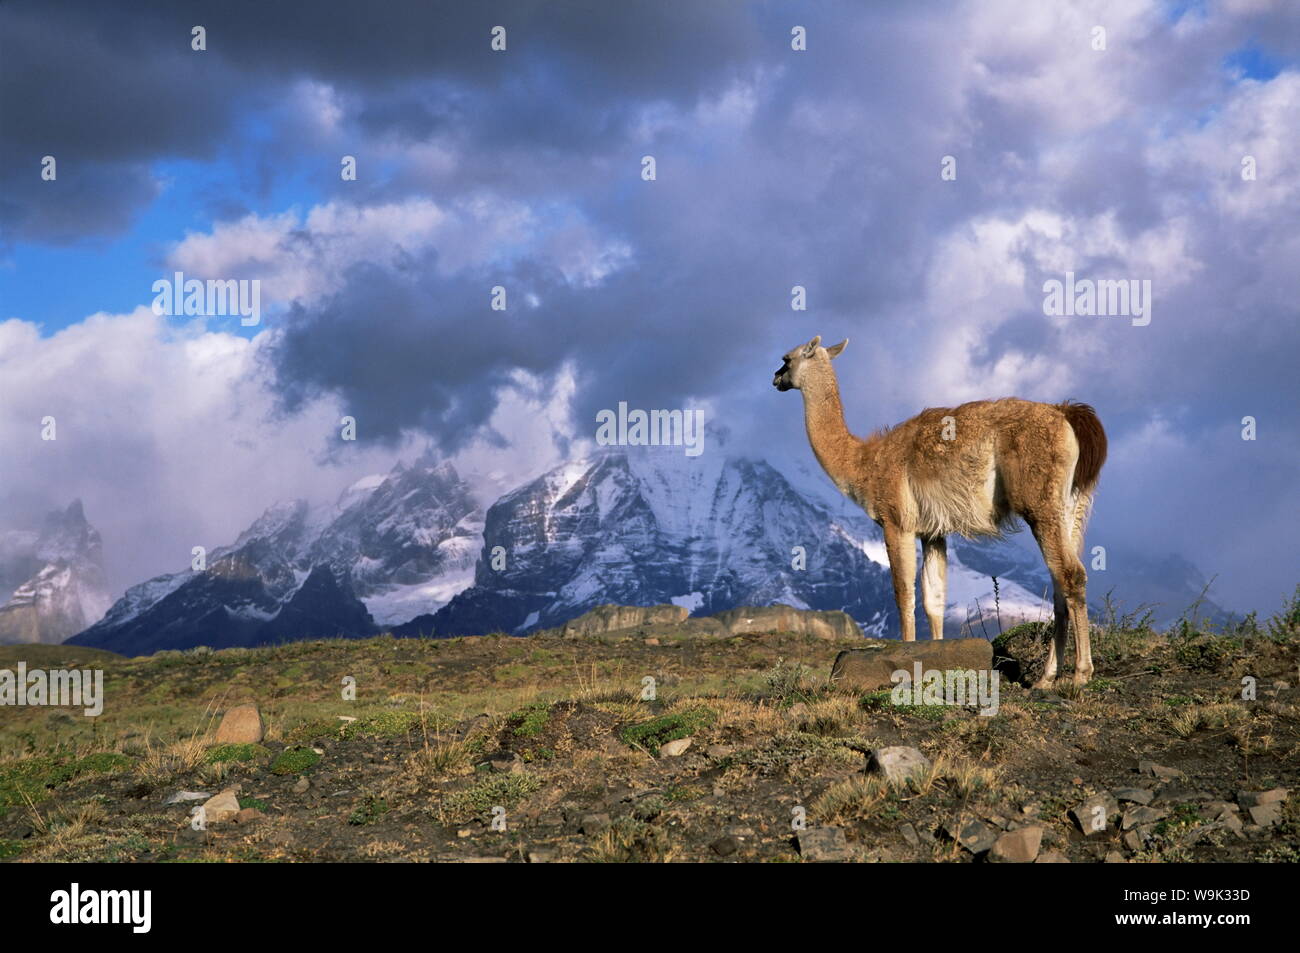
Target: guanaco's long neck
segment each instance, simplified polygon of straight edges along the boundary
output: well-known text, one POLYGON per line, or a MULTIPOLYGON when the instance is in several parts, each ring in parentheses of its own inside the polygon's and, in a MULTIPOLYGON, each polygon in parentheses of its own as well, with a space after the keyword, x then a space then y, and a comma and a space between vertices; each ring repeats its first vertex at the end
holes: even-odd
POLYGON ((829 476, 842 491, 847 492, 848 487, 859 483, 865 458, 863 441, 853 435, 846 426, 842 404, 835 375, 828 369, 815 375, 802 386, 807 432, 814 454, 829 476))

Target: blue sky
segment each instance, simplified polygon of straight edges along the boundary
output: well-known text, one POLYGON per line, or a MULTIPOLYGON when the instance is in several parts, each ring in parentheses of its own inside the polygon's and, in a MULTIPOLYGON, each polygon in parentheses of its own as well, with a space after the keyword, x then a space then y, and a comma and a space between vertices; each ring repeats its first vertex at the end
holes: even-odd
POLYGON ((13 2, 0 7, 0 321, 0 528, 31 524, 33 514, 79 495, 104 533, 118 586, 173 567, 195 541, 225 543, 276 497, 331 494, 351 479, 429 447, 493 485, 522 483, 589 440, 594 411, 628 400, 633 406, 703 406, 732 432, 735 448, 807 462, 799 409, 767 384, 779 355, 813 334, 852 340, 840 365, 849 427, 862 433, 932 406, 1007 394, 1096 404, 1113 442, 1090 539, 1153 557, 1176 552, 1216 578, 1214 596, 1230 608, 1272 611, 1294 584, 1296 488, 1300 425, 1294 418, 1300 203, 1300 17, 1284 3, 942 3, 930 7, 850 4, 389 4, 381 12, 343 4, 142 4, 124 12, 100 4, 13 2), (151 283, 178 269, 192 277, 260 279, 267 319, 254 329, 227 319, 150 318, 151 283), (1065 272, 1153 281, 1153 323, 1044 317, 1041 283, 1065 272), (32 444, 33 424, 53 408, 62 415, 58 448, 32 444), (334 429, 344 412, 362 421, 357 445, 339 446, 334 429), (510 288, 512 308, 495 314, 483 304, 494 285, 510 288), (34 172, 46 153, 59 159, 59 180, 42 183, 34 172), (340 156, 358 157, 358 181, 339 180, 340 156), (192 24, 206 24, 208 50, 189 49, 192 24), (508 25, 508 50, 488 48, 494 24, 508 25), (808 312, 789 310, 794 284, 808 288, 808 312), (807 26, 808 50, 790 50, 791 25, 807 26), (957 181, 939 178, 942 156, 957 158, 957 181), (1259 420, 1257 441, 1240 440, 1245 415, 1259 420), (657 158, 657 181, 639 177, 644 154, 657 158), (1245 155, 1258 164, 1255 180, 1240 177, 1245 155))

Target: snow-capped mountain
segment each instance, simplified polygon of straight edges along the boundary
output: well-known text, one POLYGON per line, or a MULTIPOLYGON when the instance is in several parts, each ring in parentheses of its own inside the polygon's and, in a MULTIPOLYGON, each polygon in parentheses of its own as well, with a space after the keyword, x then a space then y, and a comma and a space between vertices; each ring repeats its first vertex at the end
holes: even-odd
POLYGON ((0 643, 59 643, 101 618, 111 604, 104 573, 100 533, 87 522, 81 500, 76 500, 65 509, 48 514, 40 531, 12 531, 0 537, 0 595, 9 597, 0 607, 0 643))
MULTIPOLYGON (((560 467, 502 498, 489 511, 474 584, 433 616, 412 621, 401 633, 476 634, 492 631, 521 632, 558 625, 602 603, 645 605, 672 602, 702 616, 738 606, 783 603, 802 608, 845 610, 871 634, 895 634, 899 627, 879 528, 824 480, 804 471, 792 480, 766 461, 715 453, 689 458, 679 452, 640 450, 610 451, 560 467)), ((966 620, 968 605, 988 588, 987 608, 992 612, 992 585, 954 559, 949 572, 952 633, 966 620)), ((1041 607, 1030 593, 1008 578, 999 586, 1003 616, 1038 617, 1041 607)))
MULTIPOLYGON (((212 552, 205 570, 164 575, 131 588, 100 621, 70 641, 135 654, 197 645, 232 646, 389 631, 397 635, 469 635, 500 631, 519 634, 564 623, 601 604, 651 605, 672 602, 702 616, 742 606, 783 603, 800 608, 845 610, 871 635, 896 636, 899 627, 880 529, 812 466, 773 463, 718 451, 690 458, 674 447, 606 451, 559 467, 503 496, 483 515, 465 482, 448 466, 425 460, 356 482, 330 506, 312 506, 301 500, 272 505, 231 545, 212 552)), ((1050 583, 1040 557, 1020 540, 974 542, 949 540, 947 635, 990 636, 1019 621, 1051 618, 1050 583)), ((1196 597, 1188 581, 1200 578, 1190 566, 1124 559, 1120 573, 1093 573, 1089 589, 1095 607, 1114 580, 1128 608, 1152 599, 1145 592, 1180 595, 1173 616, 1196 597)), ((1222 611, 1208 603, 1201 615, 1222 611)), ((923 617, 917 632, 929 635, 923 617)))
POLYGON ((454 468, 422 460, 410 466, 399 465, 386 476, 369 477, 348 488, 332 506, 312 506, 300 499, 271 505, 232 545, 213 550, 205 567, 160 576, 130 588, 99 622, 70 641, 130 654, 203 645, 218 647, 332 636, 357 637, 373 633, 377 624, 394 622, 437 609, 470 580, 482 526, 482 512, 454 468))

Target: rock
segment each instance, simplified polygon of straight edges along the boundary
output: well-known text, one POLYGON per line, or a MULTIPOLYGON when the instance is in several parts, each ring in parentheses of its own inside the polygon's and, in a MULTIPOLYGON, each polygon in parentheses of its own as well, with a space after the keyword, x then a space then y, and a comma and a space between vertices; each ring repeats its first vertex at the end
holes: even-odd
POLYGON ((509 754, 492 758, 487 762, 493 772, 502 773, 518 773, 525 770, 525 766, 523 761, 517 754, 509 754))
POLYGON ((310 782, 307 777, 301 775, 292 787, 292 791, 297 794, 304 794, 310 789, 310 782))
POLYGON ((1082 832, 1088 837, 1106 831, 1109 818, 1119 813, 1118 802, 1106 794, 1097 794, 1083 801, 1069 812, 1082 832))
POLYGON ((644 607, 621 606, 608 604, 595 607, 583 615, 569 621, 556 631, 563 638, 578 638, 598 635, 650 625, 674 625, 685 621, 690 613, 685 607, 673 605, 661 605, 644 607))
POLYGON ((913 825, 909 823, 903 823, 899 825, 899 831, 906 843, 910 846, 915 848, 920 846, 921 842, 919 835, 913 825))
POLYGON ((995 844, 999 835, 998 831, 978 819, 971 819, 964 822, 954 820, 945 825, 944 830, 948 837, 954 840, 975 856, 988 852, 995 844))
POLYGON ((688 748, 692 745, 693 739, 689 737, 670 741, 660 746, 659 753, 661 757, 678 757, 685 753, 688 748))
POLYGON ((1243 808, 1249 809, 1253 807, 1285 802, 1289 795, 1289 791, 1285 788, 1280 787, 1262 792, 1239 791, 1237 798, 1238 804, 1243 808))
POLYGON ((730 636, 776 632, 803 635, 823 640, 861 640, 861 630, 853 618, 843 611, 799 610, 784 604, 764 607, 742 607, 717 613, 712 618, 720 622, 725 633, 730 636))
POLYGON ((1114 790, 1112 793, 1116 800, 1123 802, 1130 802, 1145 805, 1150 804, 1154 796, 1153 792, 1144 788, 1128 787, 1123 787, 1114 790))
POLYGON ((1144 806, 1129 808, 1123 815, 1121 826, 1122 831, 1129 831, 1136 827, 1155 823, 1166 816, 1166 811, 1144 806))
POLYGON ((1164 766, 1149 760, 1140 760, 1138 766, 1139 773, 1146 774, 1164 780, 1172 780, 1186 778, 1185 773, 1178 769, 1164 766))
POLYGON ((989 852, 988 861, 998 863, 1033 863, 1038 856, 1041 844, 1043 829, 1038 826, 1028 826, 1015 831, 1002 834, 993 845, 989 852))
POLYGON ((723 745, 711 745, 706 749, 706 754, 711 758, 718 760, 722 760, 731 756, 734 752, 734 747, 723 745))
POLYGON ((1144 849, 1145 845, 1143 838, 1137 830, 1131 830, 1123 835, 1123 844, 1130 850, 1136 853, 1144 849))
POLYGON ((1106 853, 1104 860, 1105 863, 1127 863, 1127 861, 1121 852, 1117 851, 1111 851, 1106 853))
POLYGON ((1046 851, 1039 855, 1035 863, 1043 864, 1048 863, 1070 863, 1069 859, 1062 853, 1058 851, 1046 851))
POLYGON ((197 800, 206 800, 212 797, 210 793, 187 791, 178 791, 164 800, 163 804, 168 805, 197 800))
POLYGON ((556 854, 555 850, 541 849, 528 851, 527 857, 528 863, 551 863, 555 862, 556 854))
POLYGON ((733 854, 740 848, 740 842, 735 836, 729 835, 725 835, 713 841, 710 845, 711 850, 718 855, 725 857, 733 854))
POLYGON ((261 811, 251 807, 242 809, 231 819, 233 823, 240 824, 247 824, 255 822, 265 816, 261 811))
POLYGON ((831 679, 836 687, 862 692, 895 687, 891 677, 896 670, 905 670, 911 675, 915 661, 920 661, 924 670, 990 670, 992 666, 992 648, 989 642, 976 638, 934 641, 900 642, 882 639, 873 648, 845 650, 839 653, 832 666, 831 679))
POLYGON ((871 750, 868 754, 867 771, 881 773, 891 785, 898 786, 905 785, 909 779, 922 777, 931 770, 932 766, 928 758, 916 748, 905 746, 891 746, 871 750))
POLYGON ((644 645, 654 647, 660 646, 660 640, 655 637, 644 638, 644 645))
POLYGON ((1270 827, 1280 822, 1282 815, 1282 804, 1277 802, 1264 803, 1249 808, 1249 814, 1253 823, 1263 827, 1270 827))
POLYGON ((212 797, 203 804, 205 823, 209 825, 222 823, 234 817, 241 811, 235 791, 227 790, 212 797))
POLYGON ((819 827, 800 831, 797 836, 798 850, 804 860, 815 863, 830 862, 842 862, 850 860, 852 855, 843 830, 836 827, 819 827))
POLYGON ((257 706, 251 703, 237 706, 226 711, 216 732, 215 744, 258 744, 264 739, 265 727, 257 706))
POLYGON ((580 821, 578 832, 589 835, 602 832, 610 828, 612 822, 608 813, 591 813, 583 816, 580 821))

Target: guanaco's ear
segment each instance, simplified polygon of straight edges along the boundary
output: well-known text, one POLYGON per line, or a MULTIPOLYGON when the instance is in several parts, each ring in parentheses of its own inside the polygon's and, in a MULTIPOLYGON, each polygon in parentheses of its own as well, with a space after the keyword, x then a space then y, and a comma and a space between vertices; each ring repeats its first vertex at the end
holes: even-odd
POLYGON ((810 357, 814 354, 821 341, 820 335, 817 335, 802 349, 804 358, 810 357))
POLYGON ((837 344, 827 349, 828 356, 833 359, 839 355, 844 349, 848 342, 847 338, 837 344))

